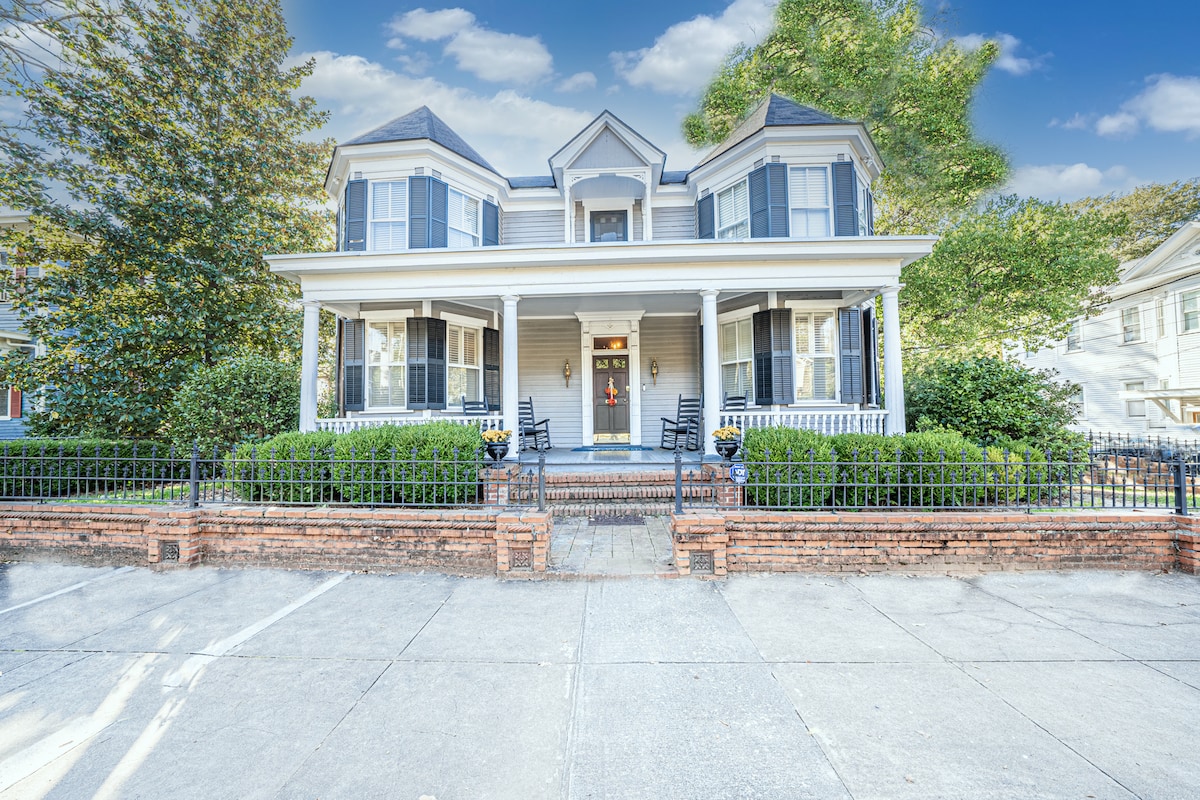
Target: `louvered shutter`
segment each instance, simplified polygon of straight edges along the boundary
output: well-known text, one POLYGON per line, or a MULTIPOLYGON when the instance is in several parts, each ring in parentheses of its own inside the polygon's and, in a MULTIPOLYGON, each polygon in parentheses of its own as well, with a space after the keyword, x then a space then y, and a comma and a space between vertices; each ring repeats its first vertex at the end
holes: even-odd
POLYGON ((427 247, 434 248, 444 248, 448 246, 448 202, 449 194, 447 184, 435 178, 429 178, 429 230, 427 247))
POLYGON ((16 419, 22 417, 22 394, 21 390, 15 387, 10 387, 8 391, 8 406, 10 418, 16 419))
POLYGON ((867 234, 873 236, 875 232, 874 219, 874 210, 873 193, 869 191, 866 194, 866 204, 867 234))
POLYGON ((710 194, 697 202, 697 239, 715 239, 715 218, 714 195, 710 194))
POLYGON ((447 405, 447 324, 445 320, 431 318, 426 320, 427 326, 427 344, 426 348, 428 368, 427 373, 427 407, 433 409, 445 409, 447 405))
POLYGON ((836 162, 832 164, 833 180, 834 226, 834 236, 858 236, 857 182, 853 162, 836 162))
POLYGON ((869 307, 862 310, 864 404, 877 407, 880 403, 878 371, 878 332, 874 307, 869 307))
POLYGON ((791 342, 791 311, 787 309, 772 309, 756 312, 752 317, 752 329, 755 402, 760 405, 785 405, 791 403, 794 397, 793 354, 791 342))
POLYGON ((365 407, 364 375, 365 367, 365 322, 361 320, 345 319, 342 323, 343 403, 346 411, 363 411, 365 407))
POLYGON ((501 409, 501 398, 502 390, 500 366, 501 350, 501 338, 499 329, 484 328, 483 337, 484 395, 490 409, 497 410, 501 409))
POLYGON ((410 176, 409 181, 409 247, 414 249, 429 248, 429 182, 431 178, 427 176, 410 176))
POLYGON ((860 404, 864 403, 864 366, 862 324, 862 318, 858 309, 844 308, 838 310, 838 327, 840 358, 840 368, 841 402, 860 404))
POLYGON ((421 317, 411 317, 406 320, 407 357, 406 361, 407 379, 408 409, 423 409, 428 408, 427 378, 429 366, 427 353, 428 319, 421 317))
POLYGON ((344 205, 344 240, 342 249, 346 251, 365 251, 366 243, 367 181, 364 179, 349 181, 346 187, 344 205))
POLYGON ((487 201, 483 201, 482 228, 482 246, 495 246, 499 244, 499 209, 497 205, 487 201))
POLYGON ((775 237, 788 237, 787 165, 773 163, 762 166, 749 174, 750 235, 752 238, 775 237))

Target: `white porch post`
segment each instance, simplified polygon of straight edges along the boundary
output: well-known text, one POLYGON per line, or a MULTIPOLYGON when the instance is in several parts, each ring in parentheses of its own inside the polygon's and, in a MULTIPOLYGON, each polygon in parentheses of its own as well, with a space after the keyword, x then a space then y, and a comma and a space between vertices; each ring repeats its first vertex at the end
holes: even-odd
POLYGON ((887 422, 887 434, 905 434, 905 405, 900 332, 900 325, 898 315, 898 294, 901 287, 893 286, 882 289, 882 297, 884 332, 884 380, 885 406, 888 413, 887 422))
POLYGON ((302 302, 303 312, 302 357, 301 371, 302 375, 300 406, 300 432, 316 431, 317 407, 319 329, 319 318, 320 302, 306 299, 302 302))
POLYGON ((703 407, 702 428, 700 432, 706 456, 717 456, 711 434, 719 427, 721 399, 720 364, 718 348, 717 299, 720 290, 708 289, 700 293, 702 298, 703 352, 703 407))
POLYGON ((520 298, 515 295, 503 295, 501 299, 503 303, 502 360, 502 392, 503 428, 513 431, 513 446, 509 448, 508 460, 515 460, 519 458, 519 425, 518 404, 519 400, 518 367, 518 329, 517 304, 520 298))

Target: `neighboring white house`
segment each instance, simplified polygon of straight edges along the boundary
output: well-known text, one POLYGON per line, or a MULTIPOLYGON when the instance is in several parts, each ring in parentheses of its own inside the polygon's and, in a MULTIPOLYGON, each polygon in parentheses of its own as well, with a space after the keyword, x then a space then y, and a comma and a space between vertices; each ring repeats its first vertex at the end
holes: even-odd
POLYGON ((538 418, 549 418, 554 446, 578 447, 604 442, 658 445, 662 418, 674 416, 679 395, 703 398, 703 430, 718 428, 723 397, 748 396, 751 411, 737 419, 745 426, 777 422, 837 429, 902 431, 904 423, 897 303, 901 267, 931 252, 935 238, 875 236, 870 186, 881 170, 880 157, 864 127, 771 95, 730 136, 689 171, 666 171, 665 153, 606 110, 549 158, 549 174, 533 177, 503 177, 440 119, 424 107, 336 147, 325 187, 338 204, 338 252, 267 256, 273 271, 301 284, 305 307, 301 428, 340 430, 385 420, 453 418, 462 412, 461 399, 488 401, 497 425, 516 428, 519 401, 532 397, 538 418), (339 315, 339 417, 316 419, 318 309, 339 315), (882 298, 885 404, 881 393, 875 307, 882 298))
POLYGON ((1036 353, 1026 354, 1020 359, 1030 367, 1056 369, 1061 377, 1082 386, 1080 427, 1087 430, 1142 435, 1172 435, 1195 436, 1200 427, 1200 223, 1190 221, 1148 256, 1123 265, 1119 283, 1109 290, 1112 299, 1099 316, 1076 322, 1068 338, 1036 353))
MULTIPOLYGON (((28 409, 29 400, 19 388, 0 385, 0 441, 21 438, 25 431, 25 413, 28 409)), ((13 308, 10 299, 5 292, 0 292, 0 355, 15 350, 33 354, 36 344, 25 329, 22 321, 13 308)), ((16 228, 23 229, 28 225, 29 214, 0 207, 0 229, 16 228)), ((0 246, 0 270, 15 270, 8 262, 8 254, 0 246)), ((36 267, 33 275, 19 277, 28 278, 36 277, 36 267)))

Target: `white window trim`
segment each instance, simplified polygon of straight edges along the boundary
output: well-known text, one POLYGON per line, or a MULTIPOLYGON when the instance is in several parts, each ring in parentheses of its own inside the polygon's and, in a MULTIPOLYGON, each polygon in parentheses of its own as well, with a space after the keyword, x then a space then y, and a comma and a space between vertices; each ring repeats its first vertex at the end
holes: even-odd
POLYGON ((731 228, 744 223, 746 227, 745 239, 751 238, 750 231, 751 214, 750 209, 750 198, 748 176, 743 176, 739 179, 732 181, 718 190, 712 192, 714 220, 713 230, 714 239, 719 240, 723 238, 728 238, 738 241, 736 237, 721 237, 721 230, 731 228), (743 221, 734 222, 727 225, 721 225, 719 212, 720 202, 719 195, 727 191, 733 190, 738 184, 745 184, 746 200, 746 215, 743 221))
POLYGON ((443 178, 443 182, 447 184, 447 201, 448 205, 450 192, 456 193, 468 200, 474 201, 477 207, 476 220, 478 228, 474 233, 452 225, 449 219, 449 213, 447 213, 447 239, 449 239, 449 232, 452 230, 475 238, 475 243, 465 247, 473 248, 482 246, 483 200, 476 196, 452 185, 443 178))
POLYGON ((1072 321, 1072 326, 1077 332, 1077 346, 1071 347, 1071 333, 1070 329, 1065 339, 1065 354, 1084 352, 1084 324, 1082 319, 1072 321))
POLYGON ((634 240, 634 200, 623 205, 621 200, 586 199, 582 201, 584 212, 584 242, 593 243, 591 220, 593 213, 600 213, 624 211, 626 215, 626 243, 640 240, 634 240))
POLYGON ((839 309, 845 307, 837 304, 832 305, 826 300, 787 300, 784 306, 793 312, 790 329, 793 338, 792 345, 793 371, 795 369, 794 363, 797 356, 795 338, 796 312, 824 311, 832 313, 834 324, 834 337, 831 355, 833 363, 834 398, 828 399, 794 400, 788 407, 804 408, 828 406, 832 404, 845 405, 841 400, 840 353, 839 309))
POLYGON ((828 165, 816 164, 789 164, 787 177, 789 192, 788 221, 790 238, 832 238, 833 216, 832 181, 831 170, 828 165), (818 210, 813 207, 807 206, 794 205, 790 194, 792 169, 821 169, 825 174, 825 181, 826 191, 825 204, 822 208, 826 213, 827 227, 823 237, 798 237, 792 229, 792 211, 797 210, 818 210))
MULTIPOLYGON (((478 398, 482 399, 484 395, 483 379, 484 375, 483 340, 483 330, 485 326, 480 320, 449 314, 443 314, 441 318, 447 322, 447 347, 446 351, 447 389, 449 389, 449 371, 454 368, 474 370, 476 374, 475 387, 478 398), (452 363, 450 359, 449 337, 451 324, 461 329, 468 329, 476 332, 476 346, 477 364, 473 365, 457 364, 452 363)), ((455 402, 462 397, 451 397, 447 391, 447 408, 453 406, 455 402)))
MULTIPOLYGON (((365 247, 367 252, 397 252, 410 249, 408 245, 411 236, 410 219, 410 202, 408 176, 401 177, 381 177, 368 179, 367 186, 367 210, 365 238, 365 247), (373 237, 373 226, 376 221, 373 213, 374 207, 374 195, 377 185, 386 183, 403 183, 405 194, 405 213, 403 219, 389 218, 379 221, 396 222, 403 222, 405 246, 397 250, 381 251, 375 251, 373 237)), ((342 226, 346 224, 344 212, 342 218, 342 226)))
MULTIPOLYGON (((1178 329, 1179 335, 1188 335, 1200 332, 1200 325, 1190 330, 1186 328, 1186 315, 1184 307, 1185 297, 1190 294, 1194 294, 1197 296, 1198 306, 1200 306, 1200 289, 1188 289, 1180 292, 1178 306, 1179 312, 1178 329)), ((1200 311, 1200 307, 1196 310, 1200 311)))
MULTIPOLYGON (((1137 399, 1131 398, 1125 400, 1125 408, 1124 406, 1125 417, 1129 419, 1147 419, 1148 415, 1148 408, 1146 399, 1137 399), (1142 403, 1142 414, 1131 414, 1130 406, 1131 403, 1142 403)), ((1122 383, 1122 387, 1125 392, 1145 392, 1145 380, 1141 381, 1127 381, 1122 383), (1130 388, 1136 385, 1140 388, 1130 388)))
POLYGON ((1121 309, 1118 316, 1120 343, 1122 346, 1126 345, 1139 344, 1145 342, 1144 317, 1140 305, 1133 306, 1121 309), (1125 339, 1125 313, 1131 311, 1136 312, 1138 324, 1137 328, 1138 334, 1136 339, 1125 339))
MULTIPOLYGON (((360 314, 361 318, 368 323, 364 332, 364 366, 363 382, 364 394, 364 413, 391 413, 403 411, 409 411, 406 401, 403 405, 373 406, 370 401, 370 371, 371 367, 369 341, 370 337, 369 328, 369 323, 390 323, 397 324, 406 323, 407 319, 413 316, 413 311, 384 311, 382 312, 365 312, 360 314)), ((408 341, 406 329, 405 334, 403 368, 407 370, 407 357, 408 341)), ((405 377, 405 389, 407 393, 407 371, 405 377)))
MULTIPOLYGON (((719 376, 723 397, 725 393, 723 378, 723 369, 727 363, 742 363, 741 359, 731 362, 727 362, 721 357, 723 346, 724 327, 729 324, 735 324, 752 318, 760 309, 756 305, 718 314, 718 364, 722 372, 719 376)), ((750 354, 748 359, 749 371, 749 385, 746 396, 748 409, 755 406, 754 373, 753 328, 751 324, 750 335, 750 354)))

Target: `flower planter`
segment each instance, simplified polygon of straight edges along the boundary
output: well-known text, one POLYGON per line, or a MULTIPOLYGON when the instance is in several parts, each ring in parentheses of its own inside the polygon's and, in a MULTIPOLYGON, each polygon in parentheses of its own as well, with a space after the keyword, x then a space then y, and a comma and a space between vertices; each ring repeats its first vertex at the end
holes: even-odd
POLYGON ((499 442, 486 442, 485 445, 488 456, 493 462, 497 467, 507 454, 510 444, 506 441, 499 442))
POLYGON ((723 461, 729 462, 736 453, 739 447, 739 442, 732 439, 730 440, 714 440, 714 445, 717 452, 721 457, 723 461))

